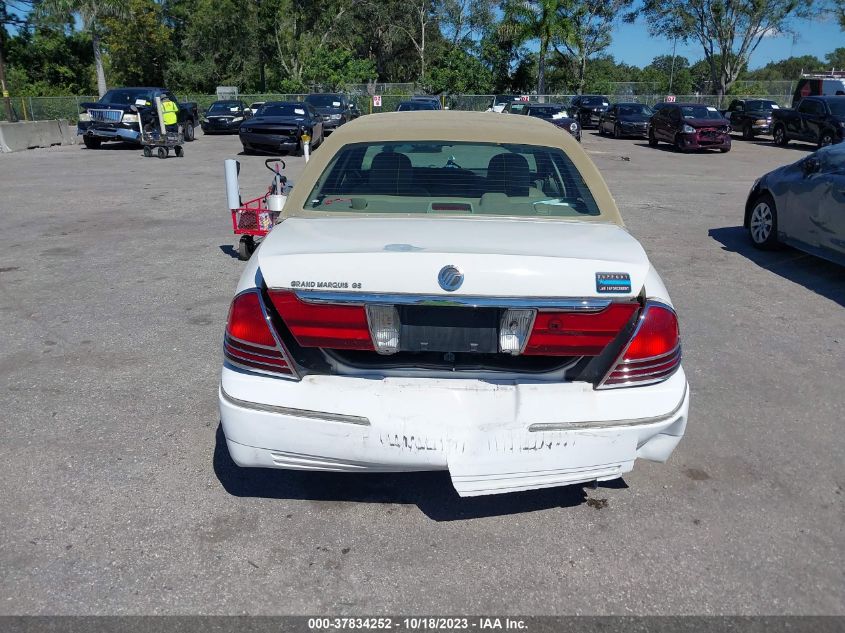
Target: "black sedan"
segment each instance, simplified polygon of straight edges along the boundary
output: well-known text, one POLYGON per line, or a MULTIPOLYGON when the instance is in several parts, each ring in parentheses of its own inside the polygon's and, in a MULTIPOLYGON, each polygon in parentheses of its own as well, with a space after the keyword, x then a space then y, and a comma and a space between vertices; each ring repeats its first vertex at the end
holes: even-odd
POLYGON ((522 108, 522 114, 543 119, 568 132, 579 142, 581 142, 581 126, 577 120, 569 116, 566 106, 557 104, 541 104, 531 103, 522 108))
POLYGON ((636 103, 618 103, 613 105, 600 117, 598 131, 600 135, 611 134, 616 138, 620 138, 624 136, 634 136, 647 137, 649 120, 653 116, 654 112, 649 106, 636 103))
POLYGON ((434 110, 440 109, 431 102, 427 101, 410 100, 408 101, 403 101, 398 104, 396 108, 396 112, 403 111, 411 111, 434 110))
POLYGON ((310 137, 311 148, 316 148, 323 140, 323 118, 310 104, 301 102, 265 102, 252 118, 243 122, 239 130, 239 136, 245 153, 261 152, 274 153, 281 151, 302 155, 303 150, 302 136, 306 134, 310 137))
POLYGON ((305 102, 313 107, 324 119, 323 126, 325 135, 328 135, 337 128, 355 118, 355 114, 352 104, 345 95, 337 93, 317 93, 308 95, 305 99, 305 102))
POLYGON ((213 102, 200 119, 200 123, 204 134, 229 133, 237 133, 242 122, 251 116, 251 112, 241 100, 222 100, 213 102))
POLYGON ((609 107, 609 103, 608 98, 600 95, 577 95, 571 101, 570 111, 573 117, 577 118, 582 127, 585 128, 591 125, 598 125, 601 116, 609 107))

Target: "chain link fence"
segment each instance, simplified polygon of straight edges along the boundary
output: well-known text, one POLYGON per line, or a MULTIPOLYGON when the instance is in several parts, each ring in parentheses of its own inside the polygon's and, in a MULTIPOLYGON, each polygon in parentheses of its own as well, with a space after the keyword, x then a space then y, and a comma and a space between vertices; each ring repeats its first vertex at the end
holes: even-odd
MULTIPOLYGON (((66 119, 73 123, 77 122, 82 103, 97 101, 97 97, 92 95, 78 96, 36 97, 12 97, 11 102, 18 120, 66 119)), ((346 91, 346 93, 362 114, 394 111, 400 102, 410 99, 414 95, 414 91, 392 94, 384 93, 375 95, 381 99, 381 106, 375 105, 373 97, 369 92, 346 91)), ((440 96, 444 107, 454 110, 486 111, 492 104, 495 95, 475 95, 461 94, 440 96)), ((699 103, 723 109, 739 94, 720 97, 713 95, 676 95, 676 101, 699 103)), ((307 95, 303 94, 258 93, 238 95, 248 105, 261 101, 302 101, 307 95)), ((665 100, 665 95, 653 93, 649 94, 607 94, 610 102, 635 102, 650 105, 665 100)), ((792 91, 768 92, 761 90, 757 92, 741 95, 746 98, 760 98, 773 100, 783 107, 791 107, 792 91)), ((522 99, 530 103, 551 103, 568 105, 575 94, 550 94, 546 95, 525 95, 522 99)), ((179 94, 178 99, 182 102, 196 102, 200 112, 206 110, 216 99, 216 95, 200 94, 179 94)), ((794 82, 769 82, 771 88, 791 88, 794 82)), ((0 106, 0 120, 5 120, 5 109, 0 106)))

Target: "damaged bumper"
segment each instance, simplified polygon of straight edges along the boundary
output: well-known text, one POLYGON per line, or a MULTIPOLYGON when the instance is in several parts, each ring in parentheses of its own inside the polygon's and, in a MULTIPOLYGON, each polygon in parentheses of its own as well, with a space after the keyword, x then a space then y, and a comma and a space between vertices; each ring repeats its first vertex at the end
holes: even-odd
POLYGON ((140 143, 140 132, 136 124, 131 127, 120 124, 114 125, 99 124, 95 122, 84 122, 80 121, 77 125, 77 135, 90 137, 102 141, 124 141, 134 143, 140 143))
POLYGON ((636 458, 665 462, 684 434, 689 404, 688 386, 682 368, 664 383, 628 389, 596 391, 587 383, 499 383, 470 379, 391 378, 374 379, 334 376, 308 376, 299 382, 260 377, 224 366, 219 394, 221 421, 231 456, 239 466, 349 472, 448 470, 460 496, 494 494, 616 478, 631 470, 636 458))
POLYGON ((719 133, 697 132, 696 133, 684 134, 680 134, 680 145, 682 149, 690 151, 704 149, 731 149, 731 138, 729 133, 719 133))

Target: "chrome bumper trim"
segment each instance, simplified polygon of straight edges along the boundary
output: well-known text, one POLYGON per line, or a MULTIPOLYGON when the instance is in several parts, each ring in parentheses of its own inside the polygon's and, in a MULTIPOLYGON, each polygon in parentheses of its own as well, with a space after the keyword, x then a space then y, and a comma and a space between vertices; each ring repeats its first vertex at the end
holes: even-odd
MULTIPOLYGON (((594 312, 601 311, 611 304, 612 300, 601 298, 559 298, 537 297, 501 297, 483 296, 427 295, 392 293, 366 293, 304 290, 296 289, 293 291, 299 299, 307 303, 320 303, 369 305, 421 305, 514 308, 558 310, 594 312)), ((290 290, 285 288, 277 288, 281 290, 290 290)))
POLYGON ((223 400, 234 406, 257 411, 291 416, 318 420, 353 424, 361 426, 370 426, 370 420, 365 417, 309 410, 299 409, 246 401, 235 398, 230 395, 220 386, 220 394, 223 400))
POLYGON ((658 423, 666 421, 677 415, 683 406, 687 396, 688 387, 685 383, 683 395, 675 408, 669 413, 651 417, 617 420, 599 421, 563 422, 555 423, 536 423, 529 426, 529 432, 555 431, 558 430, 583 430, 638 426, 658 423))

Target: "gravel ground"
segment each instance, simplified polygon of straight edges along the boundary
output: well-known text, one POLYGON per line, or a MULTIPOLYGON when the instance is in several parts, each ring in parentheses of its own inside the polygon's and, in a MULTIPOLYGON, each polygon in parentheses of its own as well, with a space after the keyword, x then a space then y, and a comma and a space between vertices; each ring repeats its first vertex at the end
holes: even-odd
MULTIPOLYGON (((138 149, 63 147, 0 156, 0 214, 5 242, 0 254, 0 456, 5 484, 0 489, 0 614, 301 614, 305 613, 724 614, 843 614, 843 419, 845 412, 845 269, 789 249, 765 254, 752 249, 741 227, 744 198, 756 176, 805 155, 808 148, 776 148, 765 142, 736 141, 731 154, 678 155, 636 140, 610 140, 587 131, 583 143, 604 174, 628 224, 662 275, 680 314, 692 403, 687 435, 667 464, 640 462, 624 480, 594 489, 579 486, 475 499, 458 499, 446 473, 403 475, 336 475, 238 469, 229 459, 219 426, 216 393, 226 310, 243 264, 236 259, 224 192, 222 161, 241 149, 236 137, 199 137, 182 159, 143 159, 138 149)), ((259 193, 269 181, 260 157, 242 157, 242 191, 259 193)), ((303 159, 293 158, 288 171, 295 182, 303 159)))

